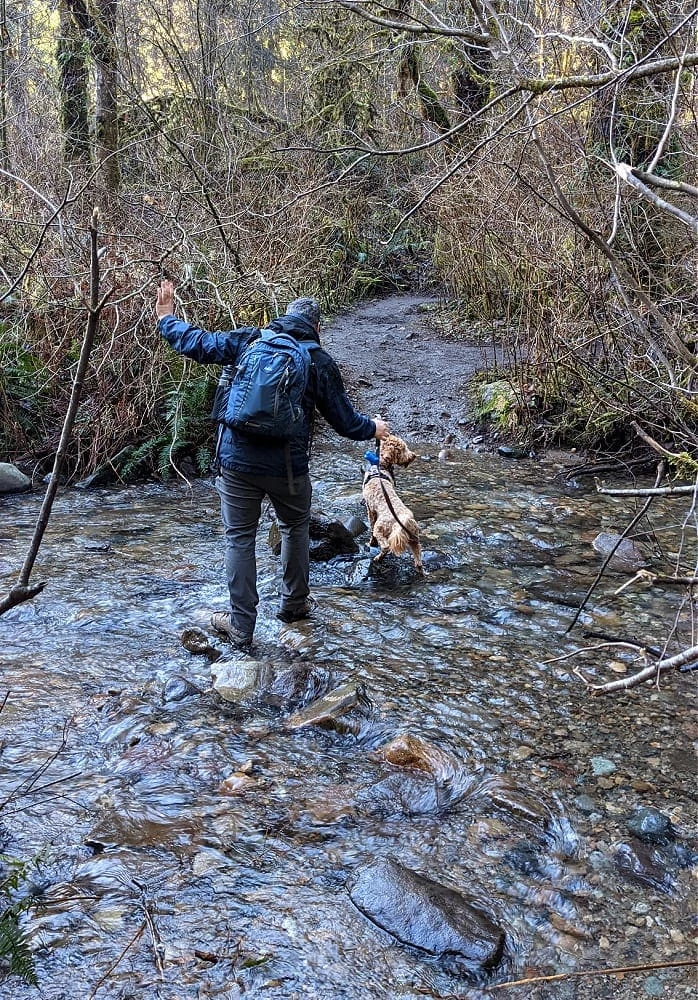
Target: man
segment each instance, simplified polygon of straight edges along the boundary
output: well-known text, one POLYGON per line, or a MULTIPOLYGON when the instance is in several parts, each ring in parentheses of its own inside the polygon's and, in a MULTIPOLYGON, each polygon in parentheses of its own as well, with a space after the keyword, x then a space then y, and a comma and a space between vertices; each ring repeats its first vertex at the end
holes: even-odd
MULTIPOLYGON (((217 612, 211 617, 211 627, 226 635, 236 648, 244 649, 251 644, 257 616, 258 595, 256 584, 255 540, 264 497, 268 496, 275 511, 281 531, 282 584, 278 617, 286 623, 309 617, 313 606, 309 591, 309 528, 312 491, 308 468, 312 416, 315 406, 338 433, 352 440, 383 439, 390 433, 387 423, 378 417, 374 420, 357 412, 347 397, 339 369, 328 353, 317 346, 311 353, 312 367, 303 400, 301 425, 288 446, 282 441, 256 436, 225 426, 219 446, 220 474, 216 480, 225 534, 225 565, 232 612, 217 612)), ((208 332, 177 319, 174 310, 174 287, 167 279, 158 287, 156 309, 160 332, 175 351, 200 363, 227 365, 236 363, 247 345, 258 333, 256 328, 245 327, 227 332, 208 332)), ((320 308, 313 298, 299 298, 290 304, 285 315, 270 322, 269 329, 290 334, 297 340, 319 344, 320 308)))

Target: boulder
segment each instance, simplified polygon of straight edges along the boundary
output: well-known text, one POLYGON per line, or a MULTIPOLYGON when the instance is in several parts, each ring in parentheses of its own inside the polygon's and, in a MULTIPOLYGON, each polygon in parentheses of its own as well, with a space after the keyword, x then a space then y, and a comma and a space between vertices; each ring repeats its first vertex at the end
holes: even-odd
POLYGON ((0 494, 7 494, 23 492, 31 489, 31 480, 15 466, 10 463, 0 462, 0 494))
POLYGON ((400 942, 442 959, 459 971, 472 972, 495 967, 503 956, 506 936, 479 901, 411 870, 391 859, 379 859, 361 870, 348 883, 349 896, 356 907, 370 920, 400 942))

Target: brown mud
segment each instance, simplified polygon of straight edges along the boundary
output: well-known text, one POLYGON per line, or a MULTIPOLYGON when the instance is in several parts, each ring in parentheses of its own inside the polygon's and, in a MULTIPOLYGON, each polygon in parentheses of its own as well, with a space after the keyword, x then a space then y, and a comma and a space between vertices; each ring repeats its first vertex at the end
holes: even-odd
POLYGON ((493 365, 494 360, 492 345, 473 342, 447 340, 434 326, 434 317, 439 301, 433 297, 405 294, 369 301, 335 317, 321 329, 322 342, 339 364, 352 401, 358 409, 370 415, 379 414, 389 421, 392 430, 400 436, 438 442, 451 433, 455 443, 464 444, 472 435, 475 418, 468 392, 468 384, 473 375, 493 365))

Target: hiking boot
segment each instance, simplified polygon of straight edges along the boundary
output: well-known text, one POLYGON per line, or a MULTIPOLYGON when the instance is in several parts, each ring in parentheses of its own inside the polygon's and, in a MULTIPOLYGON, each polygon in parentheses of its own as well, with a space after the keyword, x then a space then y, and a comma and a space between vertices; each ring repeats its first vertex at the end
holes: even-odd
POLYGON ((281 622, 290 623, 309 618, 317 607, 317 603, 312 597, 308 596, 300 606, 289 608, 281 608, 276 616, 281 622))
POLYGON ((216 631, 226 636, 228 640, 235 648, 240 649, 248 648, 252 642, 252 636, 244 633, 237 629, 232 623, 231 614, 227 612, 214 612, 210 619, 210 625, 216 631))

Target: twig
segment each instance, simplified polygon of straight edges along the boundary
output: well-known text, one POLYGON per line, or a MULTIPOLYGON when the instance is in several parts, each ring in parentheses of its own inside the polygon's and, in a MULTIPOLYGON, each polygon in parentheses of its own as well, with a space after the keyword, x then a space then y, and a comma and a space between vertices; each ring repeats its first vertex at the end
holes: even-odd
MULTIPOLYGON (((693 967, 698 965, 698 960, 681 960, 680 961, 644 964, 640 965, 587 970, 536 977, 498 984, 485 988, 487 992, 534 983, 558 981, 570 978, 577 978, 604 975, 621 975, 633 972, 640 972, 658 970, 668 968, 693 967)), ((453 1000, 460 1000, 454 996, 453 1000)))
POLYGON ((164 979, 164 970, 161 956, 159 950, 162 944, 162 940, 156 926, 152 915, 149 908, 147 899, 142 894, 141 903, 151 939, 152 948, 156 966, 161 979, 164 979))
MULTIPOLYGON (((0 803, 0 812, 15 798, 26 797, 33 790, 36 783, 65 749, 67 745, 67 734, 70 723, 66 721, 64 724, 61 743, 48 759, 41 764, 25 779, 21 780, 9 794, 0 803)), ((67 779, 56 779, 58 780, 69 780, 67 779)))
POLYGON ((588 630, 583 633, 583 638, 593 638, 612 643, 622 643, 643 651, 648 653, 657 658, 661 658, 662 650, 657 647, 648 644, 637 640, 625 638, 621 638, 598 630, 588 630))
POLYGON ((44 589, 45 582, 29 587, 29 580, 51 514, 81 397, 83 385, 96 335, 99 328, 100 316, 108 296, 99 297, 100 268, 97 242, 99 214, 96 207, 93 212, 90 229, 90 297, 87 321, 76 372, 73 380, 71 394, 65 417, 50 479, 30 544, 16 584, 5 598, 0 601, 0 615, 16 605, 32 598, 44 589))
POLYGON ((635 421, 631 421, 630 425, 639 437, 651 448, 663 457, 669 459, 679 460, 682 456, 669 451, 661 445, 654 439, 635 421))
POLYGON ((656 675, 658 677, 661 672, 675 667, 678 668, 698 660, 698 646, 693 646, 674 656, 657 662, 628 677, 598 685, 588 685, 594 695, 610 693, 619 690, 624 690, 634 687, 656 675))
MULTIPOLYGON (((620 544, 647 512, 654 497, 649 496, 642 508, 630 522, 608 554, 594 580, 588 589, 570 624, 563 634, 569 634, 576 624, 591 595, 601 579, 607 567, 620 544)), ((664 463, 662 460, 658 467, 655 482, 655 488, 664 476, 664 463)))
POLYGON ((646 652, 646 648, 637 643, 621 640, 610 640, 601 643, 595 646, 590 646, 582 647, 571 652, 552 658, 541 661, 542 664, 549 664, 563 661, 576 656, 581 653, 588 652, 594 652, 605 648, 614 647, 629 648, 635 650, 639 650, 646 652))
POLYGON ((118 966, 128 951, 143 933, 146 927, 146 921, 144 920, 139 927, 134 935, 129 941, 115 961, 100 978, 89 995, 88 1000, 93 1000, 100 988, 118 966))

